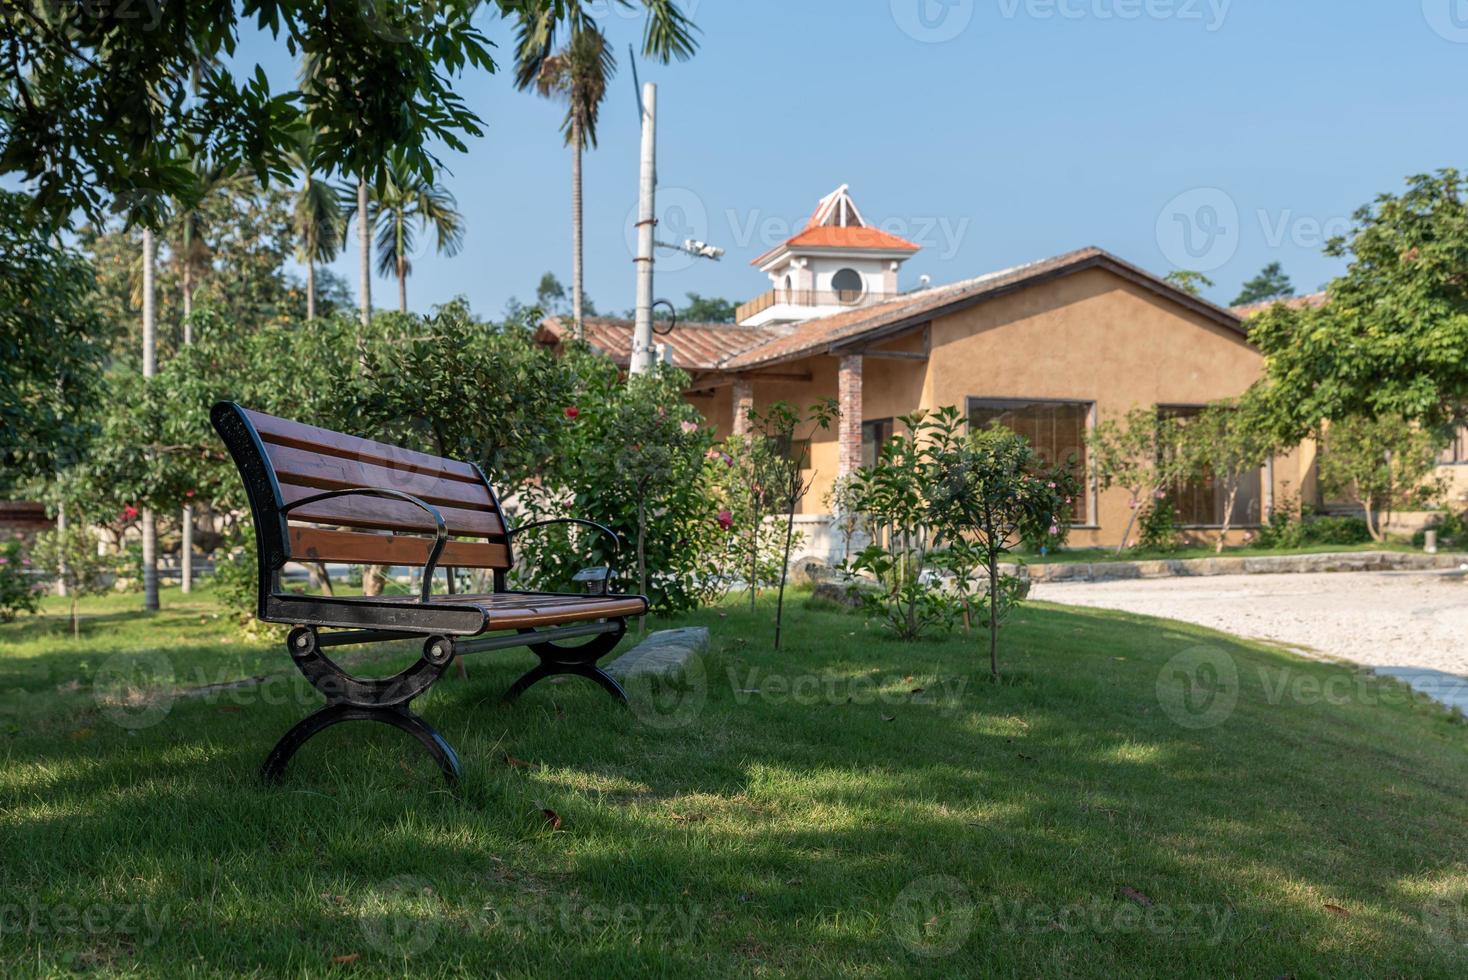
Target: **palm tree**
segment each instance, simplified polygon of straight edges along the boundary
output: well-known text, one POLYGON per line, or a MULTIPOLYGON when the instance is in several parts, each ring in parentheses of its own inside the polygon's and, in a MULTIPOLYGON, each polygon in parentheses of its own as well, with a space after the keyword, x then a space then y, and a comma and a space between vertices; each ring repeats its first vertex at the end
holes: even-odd
MULTIPOLYGON (((156 322, 155 299, 156 246, 153 229, 144 224, 142 235, 142 307, 143 329, 142 373, 145 378, 153 377, 156 367, 156 322)), ((159 610, 156 546, 156 519, 151 507, 144 507, 141 513, 143 581, 145 611, 159 610)))
MULTIPOLYGON (((369 191, 364 177, 359 177, 355 191, 355 215, 358 225, 359 253, 359 313, 361 326, 365 329, 369 326, 371 315, 371 244, 369 202, 369 191)), ((359 344, 359 349, 365 341, 365 337, 359 344)))
POLYGON ((294 164, 303 174, 303 183, 296 195, 293 213, 293 228, 296 238, 296 256, 306 267, 307 320, 316 319, 316 263, 333 261, 343 245, 343 211, 337 191, 328 184, 314 178, 315 148, 315 132, 304 127, 297 133, 297 145, 291 154, 294 164))
POLYGON ((586 146, 596 147, 599 111, 615 68, 615 58, 602 32, 592 26, 574 33, 570 43, 559 53, 545 59, 533 84, 541 96, 566 101, 567 111, 562 127, 567 144, 572 148, 572 220, 573 224, 572 289, 572 311, 576 339, 584 339, 583 297, 584 293, 582 156, 586 146))
POLYGON ((390 161, 387 168, 386 181, 372 196, 372 221, 377 233, 378 273, 384 276, 395 275, 398 281, 399 311, 407 313, 406 279, 412 270, 410 256, 414 249, 416 233, 431 227, 436 235, 436 246, 439 253, 451 257, 462 248, 464 232, 463 217, 456 209, 456 202, 452 194, 442 187, 425 180, 396 161, 390 161))
MULTIPOLYGON (((568 107, 562 130, 572 151, 573 268, 572 273, 572 300, 576 337, 584 337, 583 303, 584 299, 582 157, 585 146, 596 147, 596 127, 600 108, 616 63, 605 37, 579 1, 566 8, 558 4, 528 4, 520 10, 516 51, 516 85, 521 91, 534 87, 541 95, 564 100, 568 107), (554 54, 556 33, 562 26, 570 33, 570 40, 563 50, 554 54)), ((697 47, 693 35, 696 28, 673 0, 639 0, 648 15, 643 40, 643 54, 664 63, 689 58, 697 47)), ((615 0, 620 6, 631 8, 634 0, 615 0)))

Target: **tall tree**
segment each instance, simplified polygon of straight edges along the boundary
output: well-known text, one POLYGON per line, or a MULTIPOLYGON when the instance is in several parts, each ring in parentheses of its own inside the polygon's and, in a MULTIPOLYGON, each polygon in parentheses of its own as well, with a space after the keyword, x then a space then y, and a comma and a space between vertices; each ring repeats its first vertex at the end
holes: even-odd
MULTIPOLYGON (((120 200, 132 218, 157 229, 169 201, 184 203, 197 189, 174 148, 249 168, 263 180, 290 181, 292 132, 305 119, 321 134, 323 170, 378 179, 390 154, 399 154, 405 166, 430 181, 440 164, 433 149, 463 150, 465 137, 482 135, 479 119, 453 89, 465 69, 494 70, 489 41, 474 21, 482 0, 413 0, 322 5, 314 0, 273 0, 265 4, 217 0, 194 0, 188 3, 7 3, 0 6, 0 171, 34 183, 34 207, 57 224, 79 211, 96 223, 120 200), (261 66, 239 58, 238 36, 255 28, 279 49, 313 58, 320 68, 291 91, 275 91, 261 66)), ((565 15, 565 0, 494 0, 497 7, 518 17, 528 10, 553 21, 565 15)))
POLYGON ((1166 282, 1194 296, 1201 296, 1204 288, 1212 288, 1215 284, 1209 277, 1200 272, 1192 270, 1174 270, 1164 277, 1166 282))
POLYGON ((533 83, 540 95, 564 101, 568 107, 562 129, 572 153, 572 314, 576 339, 584 339, 584 310, 583 189, 582 164, 584 148, 597 145, 597 124, 609 81, 615 69, 615 58, 604 35, 593 26, 585 26, 573 34, 571 42, 559 53, 544 60, 533 83))
MULTIPOLYGON (((155 303, 156 295, 154 279, 156 260, 156 246, 153 230, 145 225, 142 234, 142 309, 143 331, 142 372, 144 379, 151 379, 156 372, 156 328, 155 303)), ((156 542, 156 517, 152 507, 144 507, 140 515, 142 540, 142 572, 145 610, 152 611, 159 609, 159 599, 156 542)))
POLYGON ((1233 301, 1232 305, 1238 306, 1287 298, 1295 295, 1295 290, 1289 277, 1283 270, 1281 263, 1273 262, 1263 268, 1258 275, 1244 283, 1239 294, 1233 301))
POLYGON ((296 257, 306 268, 306 316, 309 321, 318 316, 316 265, 334 260, 342 246, 343 212, 338 194, 327 182, 316 178, 314 133, 304 126, 299 132, 297 149, 293 153, 293 159, 303 181, 296 194, 292 214, 292 223, 296 241, 296 257))
MULTIPOLYGON (((522 90, 534 87, 542 96, 563 100, 568 108, 561 127, 567 144, 572 150, 572 309, 577 339, 584 339, 583 204, 582 157, 587 145, 595 149, 600 108, 617 63, 604 34, 586 9, 583 0, 559 0, 548 3, 518 2, 519 24, 516 52, 516 85, 522 90), (563 27, 569 32, 569 42, 554 54, 557 30, 563 27)), ((665 63, 690 57, 696 50, 695 27, 673 0, 639 0, 647 13, 642 46, 644 54, 665 63)), ((614 0, 621 8, 632 9, 637 5, 631 0, 614 0)))
POLYGON ((1402 195, 1384 194, 1357 212, 1350 237, 1331 240, 1325 254, 1349 260, 1344 274, 1328 284, 1326 304, 1317 309, 1273 308, 1250 321, 1251 336, 1266 358, 1265 386, 1277 423, 1286 435, 1296 438, 1319 430, 1321 419, 1399 417, 1430 428, 1443 428, 1463 419, 1468 400, 1468 281, 1468 208, 1463 179, 1457 170, 1445 169, 1433 175, 1412 176, 1402 195))
POLYGON ((435 232, 437 252, 452 257, 462 248, 464 231, 463 217, 456 209, 456 202, 452 194, 442 187, 424 180, 413 171, 394 163, 389 166, 389 180, 373 196, 371 218, 377 234, 378 272, 382 276, 395 275, 397 279, 400 312, 407 312, 406 281, 412 270, 410 258, 418 232, 431 228, 435 232))

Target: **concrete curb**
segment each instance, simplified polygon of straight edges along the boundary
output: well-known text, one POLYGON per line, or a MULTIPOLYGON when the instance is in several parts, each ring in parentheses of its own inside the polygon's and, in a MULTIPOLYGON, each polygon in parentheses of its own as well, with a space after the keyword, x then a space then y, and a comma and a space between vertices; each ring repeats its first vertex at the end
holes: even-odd
MULTIPOLYGON (((1468 554, 1428 554, 1401 552, 1351 552, 1280 556, 1228 557, 1084 563, 1035 564, 1026 566, 1028 577, 1035 582, 1086 582, 1204 576, 1344 572, 1454 570, 1468 564, 1468 554)), ((1004 566, 1008 574, 1016 574, 1016 566, 1004 566)))
POLYGON ((710 645, 710 635, 707 627, 687 627, 651 633, 637 645, 604 668, 610 674, 623 682, 635 676, 661 676, 678 673, 690 663, 706 654, 710 645))

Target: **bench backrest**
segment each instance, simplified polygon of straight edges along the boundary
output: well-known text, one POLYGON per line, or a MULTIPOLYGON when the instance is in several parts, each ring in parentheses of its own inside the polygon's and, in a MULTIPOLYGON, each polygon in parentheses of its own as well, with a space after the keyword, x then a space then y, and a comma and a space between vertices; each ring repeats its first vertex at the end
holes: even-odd
POLYGON ((447 568, 509 569, 513 559, 502 510, 490 484, 478 466, 311 426, 221 402, 212 407, 211 418, 242 475, 252 510, 260 559, 262 603, 285 561, 328 561, 385 565, 426 566, 434 533, 433 518, 409 501, 349 495, 309 504, 282 515, 281 508, 324 491, 357 488, 389 489, 407 493, 432 505, 442 514, 450 539, 438 563, 447 568), (306 526, 311 524, 347 528, 343 530, 306 526))

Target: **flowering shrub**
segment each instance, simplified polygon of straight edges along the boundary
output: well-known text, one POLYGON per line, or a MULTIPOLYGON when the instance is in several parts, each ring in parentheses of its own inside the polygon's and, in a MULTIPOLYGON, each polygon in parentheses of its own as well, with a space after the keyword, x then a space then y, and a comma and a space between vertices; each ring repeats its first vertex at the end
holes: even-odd
POLYGON ((39 607, 41 584, 33 582, 30 574, 32 562, 30 558, 25 556, 18 541, 11 540, 0 544, 0 622, 11 622, 22 612, 35 614, 39 607))
POLYGON ((624 381, 606 358, 572 352, 580 386, 574 403, 563 408, 558 429, 551 435, 556 448, 533 482, 520 487, 517 497, 523 523, 563 516, 605 523, 620 536, 619 546, 589 529, 559 524, 516 537, 517 576, 526 586, 559 591, 578 591, 571 579, 582 568, 611 562, 620 576, 619 589, 646 593, 656 611, 694 608, 720 591, 719 564, 730 533, 722 518, 711 480, 713 437, 694 408, 682 398, 683 375, 669 366, 624 381))

